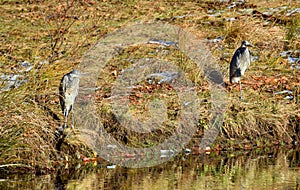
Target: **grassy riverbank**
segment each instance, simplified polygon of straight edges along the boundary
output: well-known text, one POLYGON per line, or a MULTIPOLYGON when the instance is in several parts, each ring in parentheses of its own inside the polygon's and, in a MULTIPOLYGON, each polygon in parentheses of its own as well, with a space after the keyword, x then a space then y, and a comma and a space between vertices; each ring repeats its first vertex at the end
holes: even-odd
MULTIPOLYGON (((216 149, 250 148, 289 144, 300 136, 300 104, 299 100, 300 88, 300 80, 299 69, 294 68, 285 57, 280 57, 281 52, 291 50, 293 57, 299 57, 300 41, 300 13, 288 14, 300 5, 294 0, 283 1, 275 0, 266 2, 255 0, 233 6, 230 2, 200 1, 196 2, 138 1, 119 2, 119 1, 26 1, 9 0, 0 2, 3 12, 0 16, 1 23, 0 32, 1 36, 0 59, 0 75, 23 75, 27 79, 20 87, 0 92, 0 170, 11 171, 15 168, 32 171, 45 172, 53 170, 56 166, 77 157, 92 157, 93 153, 69 129, 61 148, 61 153, 57 152, 55 131, 61 124, 63 120, 59 104, 58 91, 59 82, 63 75, 77 66, 85 52, 106 35, 128 25, 145 22, 166 22, 181 27, 202 39, 212 39, 222 36, 223 40, 217 43, 206 42, 223 72, 224 80, 228 81, 228 64, 233 53, 243 39, 248 39, 255 47, 250 51, 260 59, 252 63, 243 80, 244 94, 246 101, 239 101, 237 87, 227 87, 228 102, 222 130, 213 146, 216 149), (25 61, 32 63, 33 69, 21 72, 23 68, 19 63, 25 61), (291 91, 292 100, 286 99, 287 94, 273 94, 285 90, 291 91)), ((177 50, 161 48, 155 45, 128 47, 115 58, 104 69, 98 83, 102 88, 96 92, 96 100, 99 115, 106 128, 119 140, 136 147, 145 147, 154 145, 170 135, 176 128, 176 114, 179 108, 178 99, 170 86, 141 84, 139 88, 134 89, 135 94, 130 99, 132 113, 138 118, 145 118, 149 116, 148 107, 150 96, 166 100, 168 118, 160 130, 150 135, 138 135, 124 129, 119 125, 111 111, 110 95, 113 83, 120 72, 130 64, 129 59, 153 56, 160 56, 176 64, 195 85, 198 97, 202 100, 199 111, 200 119, 197 125, 198 130, 189 146, 197 146, 207 126, 210 116, 209 110, 211 102, 208 83, 194 63, 177 50), (170 52, 166 55, 161 52, 170 52)), ((7 82, 0 81, 0 89, 7 87, 7 82)))

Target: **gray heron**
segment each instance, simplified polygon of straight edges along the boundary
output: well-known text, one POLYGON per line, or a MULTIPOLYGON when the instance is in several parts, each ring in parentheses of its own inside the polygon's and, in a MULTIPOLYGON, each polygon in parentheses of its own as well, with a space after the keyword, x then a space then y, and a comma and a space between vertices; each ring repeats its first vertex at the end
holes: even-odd
POLYGON ((61 81, 59 89, 59 96, 61 107, 64 117, 64 124, 62 128, 62 132, 67 126, 67 122, 70 112, 72 112, 72 128, 74 128, 74 116, 73 109, 76 98, 78 94, 79 87, 79 83, 80 77, 81 76, 80 71, 76 70, 71 71, 71 72, 64 75, 61 81))
POLYGON ((231 60, 230 65, 230 83, 239 83, 240 87, 240 99, 244 99, 242 97, 242 87, 240 79, 244 74, 250 65, 251 59, 251 55, 249 49, 246 47, 251 46, 252 48, 252 45, 247 41, 242 41, 241 45, 235 52, 231 60))

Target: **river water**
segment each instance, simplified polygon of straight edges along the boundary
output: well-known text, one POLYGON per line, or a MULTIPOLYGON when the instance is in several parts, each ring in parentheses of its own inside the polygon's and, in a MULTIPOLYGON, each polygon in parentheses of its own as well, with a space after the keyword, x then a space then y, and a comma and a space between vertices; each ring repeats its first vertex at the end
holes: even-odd
POLYGON ((12 176, 8 176, 0 180, 0 189, 70 189, 74 190, 89 189, 170 189, 300 189, 300 149, 294 149, 280 148, 276 149, 235 152, 213 152, 209 154, 193 155, 182 154, 175 157, 167 162, 154 167, 142 168, 135 169, 116 166, 110 163, 103 161, 83 163, 85 162, 64 165, 56 173, 47 175, 37 176, 32 175, 12 176))

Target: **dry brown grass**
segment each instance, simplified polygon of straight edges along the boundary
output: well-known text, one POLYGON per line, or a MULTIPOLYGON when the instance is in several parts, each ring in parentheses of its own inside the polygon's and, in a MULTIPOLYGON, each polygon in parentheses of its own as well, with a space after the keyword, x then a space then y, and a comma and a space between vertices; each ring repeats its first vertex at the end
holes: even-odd
MULTIPOLYGON (((295 50, 300 48, 299 34, 297 30, 299 26, 299 14, 288 17, 281 15, 275 15, 278 21, 271 19, 244 13, 236 9, 227 10, 228 3, 216 3, 216 1, 180 2, 154 1, 156 2, 142 1, 122 2, 116 1, 74 1, 73 5, 68 7, 66 1, 19 1, 10 1, 0 2, 3 12, 0 16, 1 26, 0 69, 1 73, 15 73, 19 62, 26 60, 34 63, 35 69, 26 74, 28 81, 23 87, 0 93, 0 140, 1 144, 0 153, 0 165, 9 164, 24 164, 32 169, 36 166, 43 168, 51 168, 52 163, 57 159, 54 131, 60 125, 62 117, 58 102, 57 88, 61 77, 79 63, 82 56, 90 47, 106 34, 128 25, 138 22, 147 22, 162 21, 177 25, 197 35, 199 39, 223 36, 224 40, 218 44, 209 45, 216 58, 219 62, 226 82, 228 75, 228 63, 233 52, 239 46, 241 39, 246 39, 253 43, 256 47, 252 49, 253 54, 260 56, 260 60, 253 63, 243 79, 245 83, 245 97, 248 102, 240 102, 237 97, 237 89, 228 90, 229 98, 221 139, 234 138, 239 140, 250 139, 254 144, 260 141, 268 141, 289 142, 293 134, 299 135, 299 99, 300 87, 299 70, 292 70, 285 59, 279 57, 279 52, 289 48, 295 50), (274 96, 272 92, 281 91, 286 89, 293 90, 295 99, 291 101, 283 100, 283 96, 274 96), (218 17, 207 16, 210 9, 224 12, 218 17), (237 21, 225 22, 223 18, 235 17, 237 21), (39 65, 40 61, 46 61, 40 69, 39 65), (175 16, 188 15, 182 19, 175 16), (270 25, 263 24, 269 19, 270 25)), ((203 76, 187 58, 178 54, 172 54, 170 58, 186 71, 186 75, 195 83, 199 98, 207 101, 201 107, 198 137, 207 126, 209 119, 210 94, 203 76)), ((110 75, 114 68, 107 68, 103 71, 106 75, 106 82, 98 93, 100 114, 107 121, 107 128, 116 133, 116 138, 124 140, 125 131, 116 131, 119 127, 110 112, 108 104, 104 97, 110 95, 109 89, 116 76, 110 75)), ((267 11, 269 7, 277 7, 285 5, 291 8, 299 7, 299 3, 293 0, 285 1, 275 0, 266 2, 254 0, 248 2, 244 8, 251 8, 260 12, 267 11)), ((167 122, 163 132, 158 132, 145 142, 141 141, 143 136, 130 135, 126 137, 129 144, 136 146, 148 146, 156 143, 161 140, 159 136, 166 132, 165 138, 172 130, 175 123, 167 122)), ((76 150, 79 146, 80 154, 85 156, 89 154, 88 149, 80 142, 75 140, 71 133, 67 138, 62 148, 64 156, 77 154, 76 150)), ((133 107, 139 117, 145 116, 146 101, 141 97, 141 105, 133 107)), ((175 101, 169 101, 169 110, 171 116, 176 106, 171 106, 175 101)), ((135 55, 143 56, 144 51, 139 52, 128 49, 135 55)), ((167 93, 163 90, 156 92, 167 93)), ((125 58, 125 53, 120 59, 125 58)))

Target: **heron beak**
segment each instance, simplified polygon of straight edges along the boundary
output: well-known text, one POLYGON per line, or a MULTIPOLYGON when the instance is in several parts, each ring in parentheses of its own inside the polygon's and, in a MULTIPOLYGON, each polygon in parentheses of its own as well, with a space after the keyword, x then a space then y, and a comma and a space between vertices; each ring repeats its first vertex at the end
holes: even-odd
POLYGON ((78 74, 71 74, 75 77, 79 77, 78 78, 84 77, 89 75, 85 73, 80 73, 78 74))
POLYGON ((79 77, 86 77, 90 75, 87 73, 80 73, 79 77))

